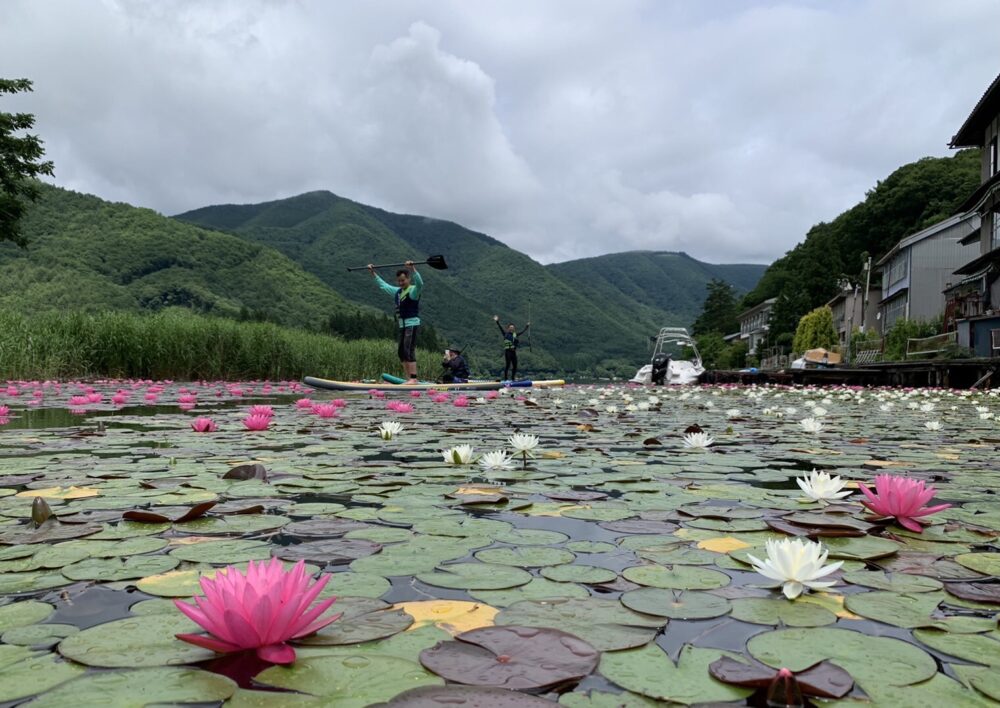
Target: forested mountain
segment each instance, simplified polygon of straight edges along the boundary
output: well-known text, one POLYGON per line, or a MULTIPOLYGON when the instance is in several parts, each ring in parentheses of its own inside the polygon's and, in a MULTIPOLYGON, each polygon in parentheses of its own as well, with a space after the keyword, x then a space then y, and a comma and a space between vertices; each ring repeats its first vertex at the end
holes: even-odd
POLYGON ((147 209, 107 201, 47 185, 40 185, 41 198, 28 208, 21 227, 29 245, 24 250, 11 243, 0 243, 0 308, 17 311, 75 310, 93 312, 105 310, 155 311, 172 305, 232 318, 263 319, 320 331, 333 313, 363 318, 370 325, 386 319, 379 312, 350 303, 276 250, 231 235, 208 231, 173 220, 147 209))
POLYGON ((866 258, 871 255, 873 263, 890 250, 897 241, 950 216, 980 184, 980 151, 973 149, 960 151, 950 157, 940 158, 927 157, 899 168, 869 191, 863 201, 828 222, 821 222, 811 228, 803 241, 769 267, 756 286, 744 299, 743 306, 750 307, 772 297, 778 298, 771 324, 772 343, 788 343, 800 317, 810 310, 823 304, 836 294, 838 279, 860 279, 866 258))
POLYGON ((224 230, 277 249, 351 301, 388 310, 392 302, 374 286, 366 272, 347 273, 345 267, 445 254, 449 270, 419 269, 427 282, 421 313, 459 347, 468 347, 474 366, 481 370, 500 364, 500 336, 491 318, 494 313, 521 326, 530 318, 532 322, 531 351, 523 351, 523 370, 604 373, 633 369, 645 358, 647 337, 662 325, 688 325, 697 314, 709 280, 716 276, 733 280, 741 290, 752 287, 761 266, 714 266, 698 262, 680 253, 630 253, 546 267, 490 237, 449 222, 419 216, 395 214, 347 200, 327 192, 314 192, 263 204, 210 206, 182 214, 175 218, 211 229, 224 230), (610 272, 602 273, 602 259, 608 259, 610 272))

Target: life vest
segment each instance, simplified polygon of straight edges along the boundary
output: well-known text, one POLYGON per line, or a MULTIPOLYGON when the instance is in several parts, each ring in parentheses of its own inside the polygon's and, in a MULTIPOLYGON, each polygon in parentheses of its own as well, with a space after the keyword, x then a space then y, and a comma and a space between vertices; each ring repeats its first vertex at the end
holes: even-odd
POLYGON ((408 296, 411 291, 413 286, 411 285, 404 289, 402 288, 396 291, 395 296, 395 304, 396 314, 399 319, 403 321, 412 318, 419 317, 419 301, 408 296))
POLYGON ((504 349, 516 349, 518 346, 518 337, 516 332, 504 332, 504 349))

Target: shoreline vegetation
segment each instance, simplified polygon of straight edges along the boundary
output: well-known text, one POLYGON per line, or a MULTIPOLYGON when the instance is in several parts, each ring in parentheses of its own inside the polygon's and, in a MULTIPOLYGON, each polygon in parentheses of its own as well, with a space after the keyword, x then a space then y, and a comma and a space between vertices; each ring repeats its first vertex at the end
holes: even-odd
MULTIPOLYGON (((101 377, 173 379, 181 380, 298 379, 307 374, 341 380, 376 378, 383 372, 399 373, 395 342, 389 339, 344 339, 264 322, 245 322, 203 315, 181 308, 171 308, 150 314, 108 311, 99 313, 64 312, 21 313, 0 310, 0 377, 7 379, 71 379, 101 377)), ((439 373, 439 356, 436 351, 418 350, 418 370, 425 376, 439 373)))

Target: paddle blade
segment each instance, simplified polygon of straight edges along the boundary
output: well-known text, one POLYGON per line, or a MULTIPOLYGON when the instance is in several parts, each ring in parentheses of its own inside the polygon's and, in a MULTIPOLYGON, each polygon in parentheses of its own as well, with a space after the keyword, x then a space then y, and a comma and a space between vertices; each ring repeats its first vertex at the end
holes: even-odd
POLYGON ((431 267, 438 270, 442 270, 447 269, 447 265, 443 256, 441 255, 435 255, 427 257, 426 263, 431 267))

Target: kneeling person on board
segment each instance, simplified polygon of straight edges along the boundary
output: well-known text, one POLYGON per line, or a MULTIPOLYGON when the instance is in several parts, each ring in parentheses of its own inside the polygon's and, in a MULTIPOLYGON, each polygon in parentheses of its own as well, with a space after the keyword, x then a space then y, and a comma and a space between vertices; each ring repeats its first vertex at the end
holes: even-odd
POLYGON ((368 269, 379 286, 384 292, 393 295, 395 303, 395 315, 400 327, 398 349, 398 356, 410 383, 417 383, 416 346, 416 336, 420 325, 419 310, 419 302, 423 285, 423 281, 412 261, 406 261, 406 269, 401 269, 396 272, 397 287, 389 284, 376 273, 374 265, 369 264, 368 269))
POLYGON ((444 369, 441 379, 442 383, 463 383, 468 382, 470 374, 468 366, 464 358, 458 350, 453 348, 445 349, 442 365, 444 369))

